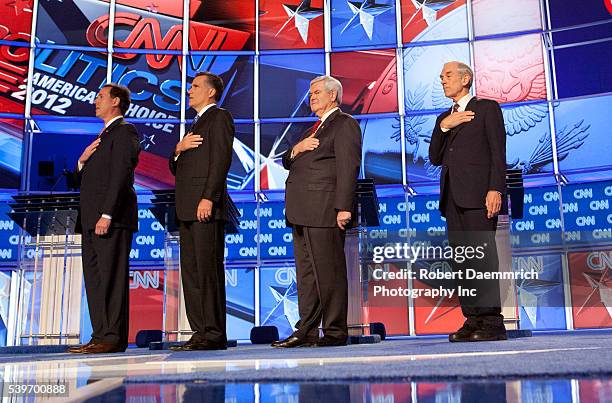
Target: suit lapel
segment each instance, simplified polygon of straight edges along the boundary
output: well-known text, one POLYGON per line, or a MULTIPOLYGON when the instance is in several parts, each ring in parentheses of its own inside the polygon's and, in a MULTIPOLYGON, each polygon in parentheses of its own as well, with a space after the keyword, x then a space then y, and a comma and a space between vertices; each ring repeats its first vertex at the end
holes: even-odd
POLYGON ((194 128, 199 128, 201 127, 203 123, 210 114, 212 110, 217 108, 217 106, 212 106, 201 115, 195 123, 190 128, 187 132, 192 131, 192 132, 196 129, 194 128))
POLYGON ((115 128, 122 124, 124 121, 124 119, 123 118, 119 118, 113 122, 103 131, 101 137, 103 137, 107 135, 109 133, 115 128))
POLYGON ((328 116, 326 120, 322 123, 315 134, 315 138, 320 138, 324 131, 331 123, 341 112, 341 111, 338 107, 338 109, 328 116))
MULTIPOLYGON (((319 127, 314 137, 319 139, 325 129, 325 128, 329 126, 332 121, 342 112, 338 108, 337 110, 327 117, 327 118, 319 127)), ((313 125, 304 132, 302 136, 300 142, 310 135, 313 125)), ((296 160, 302 157, 308 153, 301 153, 296 156, 294 160, 296 160)))

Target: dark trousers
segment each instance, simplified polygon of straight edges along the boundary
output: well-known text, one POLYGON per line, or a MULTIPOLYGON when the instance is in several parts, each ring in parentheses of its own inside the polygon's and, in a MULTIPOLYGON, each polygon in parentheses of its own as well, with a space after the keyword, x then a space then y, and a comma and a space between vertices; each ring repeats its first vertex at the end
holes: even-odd
POLYGON ((209 341, 215 343, 223 344, 227 343, 226 328, 226 305, 224 259, 224 222, 215 220, 208 222, 179 222, 180 244, 181 277, 187 317, 191 328, 195 332, 191 339, 198 341, 209 341))
POLYGON ((455 259, 451 264, 453 271, 462 273, 464 277, 455 283, 464 290, 475 289, 475 296, 459 296, 463 315, 469 320, 478 320, 482 326, 498 326, 503 325, 503 317, 501 313, 500 293, 498 280, 465 279, 469 268, 478 273, 498 272, 499 264, 495 238, 495 233, 497 226, 497 217, 488 220, 486 208, 470 209, 463 208, 455 204, 452 187, 447 177, 444 188, 445 192, 442 198, 442 206, 446 219, 449 244, 456 252, 465 253, 466 248, 480 248, 484 255, 476 255, 471 259, 455 259))
POLYGON ((130 229, 111 228, 106 236, 97 236, 92 230, 82 233, 82 258, 84 278, 90 317, 93 330, 92 338, 95 342, 117 344, 127 346, 129 329, 129 257, 133 233, 130 229))
POLYGON ((344 249, 345 232, 337 228, 319 228, 299 226, 293 226, 294 253, 295 257, 298 295, 298 305, 300 317, 294 336, 314 341, 318 340, 318 326, 322 322, 324 337, 340 339, 344 339, 348 336, 347 321, 348 299, 347 270, 344 249))

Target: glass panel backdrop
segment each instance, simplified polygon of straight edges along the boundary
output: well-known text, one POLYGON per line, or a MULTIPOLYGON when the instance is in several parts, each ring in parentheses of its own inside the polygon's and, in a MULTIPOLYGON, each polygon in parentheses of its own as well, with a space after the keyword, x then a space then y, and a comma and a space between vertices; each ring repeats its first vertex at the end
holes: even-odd
MULTIPOLYGON (((22 170, 22 127, 32 127, 33 137, 54 126, 53 118, 93 118, 93 98, 108 79, 130 87, 133 102, 127 115, 139 127, 144 151, 137 181, 144 190, 170 187, 174 182, 164 162, 182 132, 182 125, 189 124, 195 113, 185 102, 185 93, 197 71, 209 70, 222 76, 227 86, 219 105, 229 110, 241 126, 236 139, 231 189, 256 191, 283 190, 286 172, 279 163, 281 156, 311 122, 297 120, 314 117, 309 108, 307 96, 310 79, 326 73, 336 76, 345 86, 341 109, 358 117, 364 135, 363 175, 373 176, 378 184, 436 183, 438 172, 428 164, 427 149, 435 117, 451 105, 439 82, 438 74, 445 61, 458 60, 473 65, 475 72, 475 95, 503 103, 508 139, 508 167, 521 168, 525 174, 554 174, 556 167, 573 171, 610 165, 595 158, 578 162, 573 156, 599 133, 570 137, 565 116, 555 116, 571 104, 564 98, 604 94, 612 89, 609 40, 610 14, 598 1, 576 14, 552 1, 549 7, 539 0, 502 1, 466 0, 429 2, 410 0, 368 0, 361 2, 342 0, 260 0, 235 0, 225 2, 118 0, 113 11, 109 0, 21 1, 0 4, 0 99, 3 136, 8 140, 6 164, 16 178, 22 170), (573 63, 578 58, 593 60, 598 63, 573 63), (548 34, 542 24, 549 22, 554 31, 548 34), (45 116, 46 121, 29 121, 36 116, 45 116)), ((603 99, 571 101, 572 110, 588 111, 587 104, 606 105, 603 99)), ((60 150, 67 161, 78 156, 76 142, 60 150)), ((37 180, 25 180, 20 186, 35 191, 37 180)), ((8 180, 2 187, 20 187, 17 180, 8 180)))
MULTIPOLYGON (((289 334, 297 319, 292 237, 284 219, 283 191, 288 173, 280 159, 315 122, 308 98, 310 79, 330 73, 343 83, 342 110, 355 116, 361 128, 363 144, 361 176, 375 179, 383 227, 368 231, 369 243, 402 241, 445 227, 436 207, 440 169, 429 162, 428 149, 436 118, 453 104, 444 94, 439 75, 444 63, 456 59, 475 68, 473 95, 501 103, 507 138, 507 167, 522 170, 526 183, 524 219, 512 221, 513 246, 535 248, 595 242, 610 231, 606 197, 611 195, 612 170, 609 113, 612 108, 612 14, 603 0, 586 0, 568 7, 567 2, 539 0, 183 0, 15 0, 0 1, 0 189, 34 191, 67 190, 62 171, 73 168, 83 148, 99 133, 103 125, 94 115, 94 97, 107 81, 125 84, 132 92, 132 104, 125 116, 139 129, 142 151, 136 174, 136 188, 145 200, 152 190, 173 188, 174 182, 166 160, 196 114, 186 101, 186 93, 197 72, 208 70, 220 75, 226 84, 218 104, 233 114, 236 130, 228 186, 241 214, 239 233, 226 236, 229 337, 246 338, 253 323, 278 326, 282 334, 289 334)), ((571 269, 584 258, 532 252, 522 258, 543 261, 550 284, 559 282, 562 259, 568 260, 571 269)), ((134 245, 135 259, 162 266, 161 233, 153 246, 134 245)), ((532 328, 563 328, 564 316, 539 318, 526 309, 520 313, 532 328)), ((394 313, 402 321, 387 326, 391 333, 407 333, 408 309, 402 302, 394 313)), ((421 322, 422 312, 416 314, 417 332, 428 333, 437 329, 421 322)), ((141 220, 141 232, 148 235, 155 219, 141 220)), ((373 319, 389 313, 373 302, 373 319)), ((16 248, 14 253, 0 262, 16 261, 16 248)))

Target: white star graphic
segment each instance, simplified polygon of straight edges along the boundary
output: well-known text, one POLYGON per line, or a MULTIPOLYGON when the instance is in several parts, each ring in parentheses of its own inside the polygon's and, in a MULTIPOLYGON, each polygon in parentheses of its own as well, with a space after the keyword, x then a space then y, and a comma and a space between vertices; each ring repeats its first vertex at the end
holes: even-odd
POLYGON ((381 4, 375 4, 374 0, 367 0, 360 2, 346 1, 349 7, 354 14, 344 27, 341 32, 342 33, 348 29, 357 25, 361 25, 371 41, 373 36, 374 21, 375 17, 387 11, 393 7, 391 5, 381 4), (359 18, 359 22, 357 22, 357 18, 359 18))
POLYGON ((293 19, 295 28, 297 29, 304 43, 306 44, 308 40, 308 34, 309 24, 311 20, 323 15, 323 10, 310 7, 310 0, 304 0, 298 5, 289 5, 283 4, 283 7, 289 18, 275 35, 278 36, 287 26, 293 19))
POLYGON ((6 3, 5 5, 14 8, 15 13, 17 16, 24 12, 32 12, 32 10, 29 5, 29 0, 14 0, 6 3))
POLYGON ((143 134, 143 138, 140 142, 142 145, 144 142, 144 150, 147 150, 151 145, 155 145, 156 144, 154 140, 155 134, 151 135, 143 134))
POLYGON ((157 13, 158 11, 158 5, 153 2, 147 6, 147 10, 152 13, 157 13))
POLYGON ((609 316, 612 318, 612 288, 607 286, 607 277, 609 270, 605 269, 599 279, 595 279, 593 275, 588 273, 582 273, 585 278, 589 284, 592 288, 592 290, 581 307, 580 308, 577 313, 578 315, 586 307, 590 300, 593 295, 598 291, 601 304, 603 304, 606 308, 609 316))
POLYGON ((540 300, 551 291, 560 285, 560 283, 556 281, 534 280, 523 280, 517 285, 520 304, 523 308, 533 326, 536 325, 538 317, 538 309, 541 305, 540 300))
POLYGON ((294 327, 299 319, 299 313, 297 303, 297 285, 294 280, 287 288, 271 286, 268 288, 275 300, 276 304, 265 319, 263 320, 262 324, 271 323, 281 318, 285 318, 291 327, 294 327))
POLYGON ((434 24, 437 18, 437 11, 432 8, 427 6, 427 4, 431 0, 422 0, 420 1, 416 0, 412 0, 413 6, 415 7, 415 11, 411 17, 404 26, 403 29, 406 29, 407 27, 412 21, 419 13, 419 11, 422 11, 423 18, 426 22, 429 27, 434 24))

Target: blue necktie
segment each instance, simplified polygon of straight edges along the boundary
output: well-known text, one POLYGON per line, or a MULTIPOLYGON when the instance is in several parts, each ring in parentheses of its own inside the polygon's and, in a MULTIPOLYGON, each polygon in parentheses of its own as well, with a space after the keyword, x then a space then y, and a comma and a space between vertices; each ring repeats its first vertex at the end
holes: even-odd
POLYGON ((195 126, 200 116, 197 114, 194 118, 192 123, 186 131, 186 133, 192 132, 193 127, 195 126))

